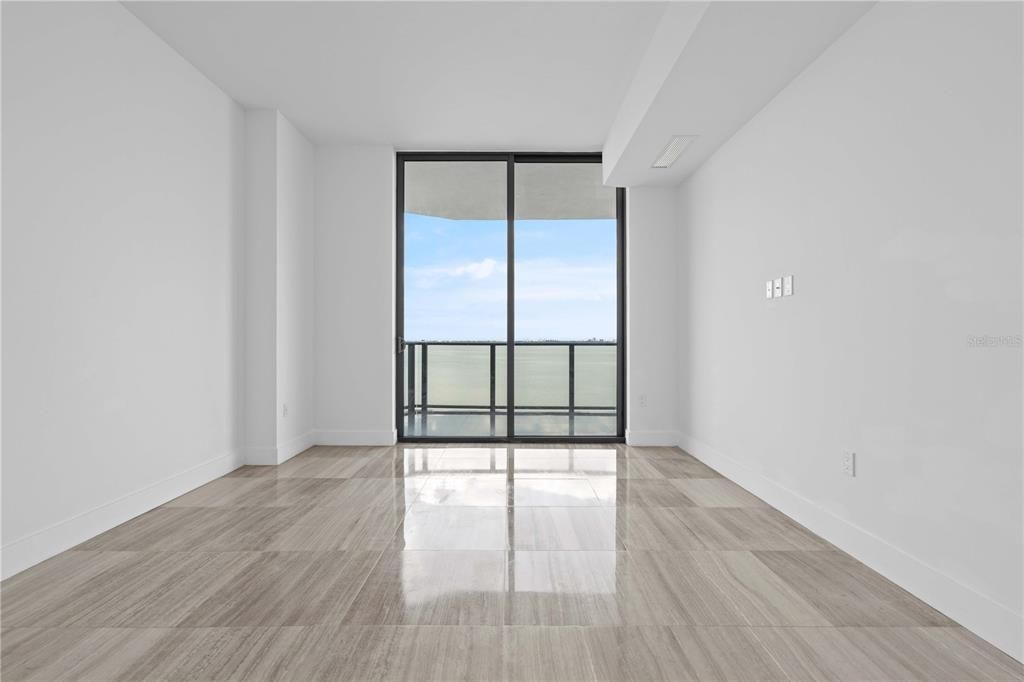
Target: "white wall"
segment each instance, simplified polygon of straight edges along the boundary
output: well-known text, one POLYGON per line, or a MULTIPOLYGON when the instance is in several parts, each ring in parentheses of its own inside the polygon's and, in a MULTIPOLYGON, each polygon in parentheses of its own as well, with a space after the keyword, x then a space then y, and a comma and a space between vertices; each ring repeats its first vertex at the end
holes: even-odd
POLYGON ((314 205, 314 146, 284 117, 276 110, 251 110, 246 112, 247 168, 246 301, 246 463, 266 465, 277 465, 312 445, 313 411, 314 205))
POLYGON ((315 367, 316 442, 326 444, 389 444, 395 441, 393 390, 394 374, 395 161, 392 147, 380 145, 341 145, 317 148, 316 161, 316 318, 315 367))
POLYGON ((681 320, 684 447, 1019 659, 1021 651, 1022 558, 1021 345, 971 347, 970 336, 1022 334, 1021 9, 1020 4, 880 3, 787 88, 683 186, 680 206, 681 320), (765 301, 765 279, 795 274, 795 297, 765 301), (845 477, 840 462, 843 450, 857 452, 857 476, 845 477))
POLYGON ((243 122, 241 109, 117 3, 66 4, 3 3, 3 422, 3 576, 9 575, 236 467, 241 439, 241 308, 243 197, 243 122))
POLYGON ((277 315, 277 445, 281 461, 309 447, 312 443, 314 423, 314 360, 315 260, 314 256, 315 212, 314 197, 315 177, 315 148, 285 117, 278 115, 277 136, 278 148, 277 315))
POLYGON ((677 336, 678 285, 677 281, 678 261, 675 248, 677 228, 676 213, 676 192, 675 188, 637 187, 628 191, 626 228, 627 292, 626 312, 627 324, 626 346, 627 360, 627 442, 632 445, 675 445, 678 441, 678 387, 677 380, 679 347, 677 336))
POLYGON ((278 112, 271 110, 252 110, 245 113, 245 289, 245 373, 244 377, 245 461, 250 464, 277 464, 277 302, 277 279, 278 149, 277 138, 278 112))

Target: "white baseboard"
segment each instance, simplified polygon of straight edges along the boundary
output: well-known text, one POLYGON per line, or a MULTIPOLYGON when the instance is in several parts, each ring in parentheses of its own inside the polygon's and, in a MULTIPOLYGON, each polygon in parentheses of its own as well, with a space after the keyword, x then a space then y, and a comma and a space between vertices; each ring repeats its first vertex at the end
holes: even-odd
POLYGON ((906 552, 858 526, 843 519, 816 503, 752 470, 735 459, 692 437, 681 434, 678 443, 681 448, 796 521, 1018 660, 1024 655, 1024 622, 1020 614, 946 575, 906 552))
POLYGON ((680 439, 679 431, 663 430, 642 431, 627 429, 625 435, 627 444, 634 446, 674 446, 678 444, 680 439))
POLYGON ((330 430, 321 430, 313 432, 314 443, 319 445, 340 446, 348 445, 355 446, 394 445, 397 441, 397 430, 368 431, 330 430))
POLYGON ((0 551, 0 574, 5 579, 74 546, 232 471, 242 464, 241 453, 233 452, 215 458, 87 511, 62 521, 29 535, 5 544, 0 551))
POLYGON ((298 454, 313 446, 315 442, 314 436, 315 432, 310 431, 285 443, 279 444, 276 450, 276 459, 275 464, 281 464, 298 454))

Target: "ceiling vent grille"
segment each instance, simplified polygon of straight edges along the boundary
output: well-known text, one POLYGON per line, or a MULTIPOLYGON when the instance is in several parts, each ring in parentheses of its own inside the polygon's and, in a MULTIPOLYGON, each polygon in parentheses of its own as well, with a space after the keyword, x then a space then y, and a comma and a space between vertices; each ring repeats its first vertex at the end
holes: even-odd
POLYGON ((697 136, 695 135, 683 135, 673 137, 656 159, 652 165, 653 168, 667 168, 671 167, 682 153, 697 136))

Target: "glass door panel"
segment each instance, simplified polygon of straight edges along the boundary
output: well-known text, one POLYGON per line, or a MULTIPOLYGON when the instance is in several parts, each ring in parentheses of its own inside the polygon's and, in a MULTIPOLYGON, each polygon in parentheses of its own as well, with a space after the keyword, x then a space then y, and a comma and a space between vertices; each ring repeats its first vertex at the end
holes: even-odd
POLYGON ((618 435, 618 230, 616 189, 602 185, 600 163, 523 162, 515 164, 514 276, 515 336, 514 435, 519 436, 573 437, 585 435, 611 437, 618 435))
POLYGON ((508 436, 506 415, 507 271, 507 160, 491 161, 405 161, 402 224, 403 274, 402 328, 406 345, 401 354, 403 395, 400 416, 402 436, 441 438, 504 438, 508 436))

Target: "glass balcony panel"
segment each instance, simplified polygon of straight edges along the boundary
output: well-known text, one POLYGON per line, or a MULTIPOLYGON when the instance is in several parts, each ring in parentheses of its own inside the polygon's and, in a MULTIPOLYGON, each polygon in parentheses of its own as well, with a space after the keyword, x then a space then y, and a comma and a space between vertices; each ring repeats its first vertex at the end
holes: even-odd
POLYGON ((428 406, 490 407, 490 348, 485 345, 429 345, 427 357, 428 377, 428 406))
POLYGON ((517 344, 515 351, 515 400, 518 408, 541 407, 568 409, 569 389, 569 359, 568 346, 542 346, 517 344))
POLYGON ((575 355, 575 403, 577 407, 589 407, 616 408, 616 378, 617 348, 613 344, 603 346, 576 346, 574 351, 575 355))

